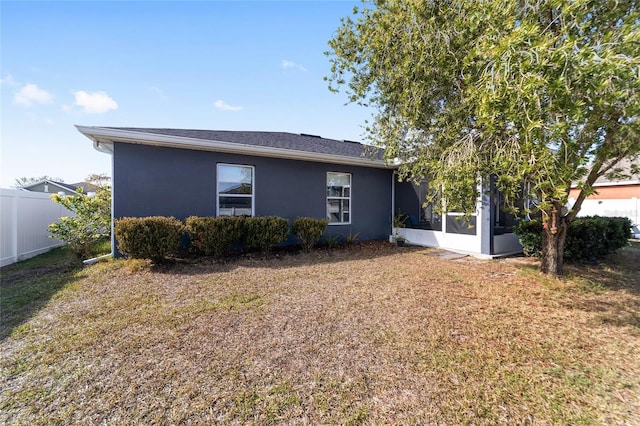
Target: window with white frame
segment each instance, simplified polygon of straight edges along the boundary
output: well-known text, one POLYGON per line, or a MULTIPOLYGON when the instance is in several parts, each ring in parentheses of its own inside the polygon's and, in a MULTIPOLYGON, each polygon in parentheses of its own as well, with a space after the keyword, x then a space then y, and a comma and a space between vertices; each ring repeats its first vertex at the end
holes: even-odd
POLYGON ((217 216, 253 216, 255 211, 254 198, 254 166, 228 164, 217 164, 217 216))
POLYGON ((334 172, 327 172, 327 218, 330 224, 351 224, 351 174, 334 172))

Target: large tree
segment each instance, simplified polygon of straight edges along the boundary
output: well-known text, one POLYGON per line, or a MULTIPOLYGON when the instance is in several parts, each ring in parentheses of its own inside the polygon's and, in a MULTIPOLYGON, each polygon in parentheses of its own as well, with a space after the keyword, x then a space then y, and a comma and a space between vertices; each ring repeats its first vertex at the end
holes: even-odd
POLYGON ((429 178, 448 204, 472 214, 479 194, 479 180, 494 175, 498 190, 511 202, 523 194, 536 202, 532 206, 541 212, 543 220, 543 251, 542 272, 561 275, 565 234, 598 177, 615 171, 615 165, 621 158, 637 156, 640 151, 640 14, 637 1, 614 0, 479 0, 380 0, 355 9, 352 17, 345 17, 330 43, 330 90, 346 89, 351 101, 374 107, 377 111, 366 130, 371 143, 383 149, 388 161, 399 160, 402 177, 429 178), (571 211, 564 209, 572 183, 580 181, 581 191, 571 211))

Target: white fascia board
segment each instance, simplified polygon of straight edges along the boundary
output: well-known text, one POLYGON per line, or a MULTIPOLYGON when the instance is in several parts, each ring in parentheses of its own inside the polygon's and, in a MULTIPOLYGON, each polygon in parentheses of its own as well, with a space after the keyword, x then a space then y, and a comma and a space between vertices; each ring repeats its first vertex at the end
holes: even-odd
MULTIPOLYGON (((623 186, 636 185, 640 185, 640 180, 628 180, 626 181, 617 181, 605 182, 595 183, 591 186, 595 188, 602 187, 623 186)), ((572 185, 570 189, 578 189, 580 188, 576 185, 572 185)))
POLYGON ((94 142, 94 147, 102 152, 113 152, 113 142, 119 142, 177 148, 190 149, 277 158, 350 165, 389 169, 393 169, 394 165, 387 165, 383 160, 372 160, 365 157, 359 158, 328 154, 259 146, 221 141, 199 139, 115 129, 87 126, 76 126, 77 129, 94 142))
POLYGON ((600 187, 621 186, 636 185, 640 184, 640 180, 630 180, 626 181, 613 181, 601 183, 596 183, 592 186, 594 187, 600 187))

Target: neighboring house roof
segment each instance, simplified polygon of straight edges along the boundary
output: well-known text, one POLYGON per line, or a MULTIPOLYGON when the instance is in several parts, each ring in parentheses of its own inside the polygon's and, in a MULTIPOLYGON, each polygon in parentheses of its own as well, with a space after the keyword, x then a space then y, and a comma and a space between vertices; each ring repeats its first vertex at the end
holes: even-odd
MULTIPOLYGON (((63 191, 72 192, 76 192, 76 186, 56 181, 46 179, 27 185, 21 186, 18 188, 30 191, 34 188, 40 185, 46 184, 54 186, 63 191)), ((59 192, 57 191, 48 191, 51 192, 59 192)))
MULTIPOLYGON (((596 187, 630 185, 640 185, 640 174, 636 173, 634 175, 632 168, 640 169, 640 157, 633 160, 627 158, 620 161, 604 175, 596 179, 593 186, 596 187)), ((578 187, 579 182, 574 182, 571 187, 574 189, 578 187)))
MULTIPOLYGON (((25 190, 31 191, 35 188, 41 185, 46 184, 54 186, 58 188, 59 190, 74 193, 76 192, 78 188, 82 188, 85 194, 91 191, 96 191, 96 186, 90 183, 86 182, 82 182, 70 184, 46 179, 27 185, 21 186, 18 188, 25 190)), ((51 193, 59 192, 61 191, 53 191, 52 189, 51 193)))
POLYGON ((76 188, 76 189, 81 188, 83 189, 83 193, 94 192, 99 188, 95 185, 88 182, 79 182, 71 185, 69 186, 72 186, 76 188))
POLYGON ((113 152, 113 142, 118 142, 203 150, 244 154, 280 158, 358 165, 371 167, 390 168, 383 160, 380 153, 373 155, 373 149, 358 142, 329 139, 313 135, 282 132, 204 130, 114 127, 98 127, 76 126, 78 130, 94 142, 94 146, 98 151, 113 152))
POLYGON ((615 165, 610 172, 596 179, 594 186, 626 185, 640 184, 640 176, 633 174, 631 170, 633 164, 636 168, 640 168, 640 158, 633 161, 629 159, 623 159, 615 165), (615 171, 615 173, 611 177, 610 173, 615 171), (615 176, 621 174, 626 177, 615 176))

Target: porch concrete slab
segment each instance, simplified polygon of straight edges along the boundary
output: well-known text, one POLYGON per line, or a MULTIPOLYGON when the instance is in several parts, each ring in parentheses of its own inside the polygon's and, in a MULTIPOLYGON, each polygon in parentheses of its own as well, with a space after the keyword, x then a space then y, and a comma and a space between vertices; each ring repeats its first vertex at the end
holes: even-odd
POLYGON ((436 251, 431 251, 427 253, 424 254, 427 256, 431 256, 441 258, 447 260, 455 260, 465 258, 469 256, 470 255, 453 252, 446 250, 434 250, 436 251))

